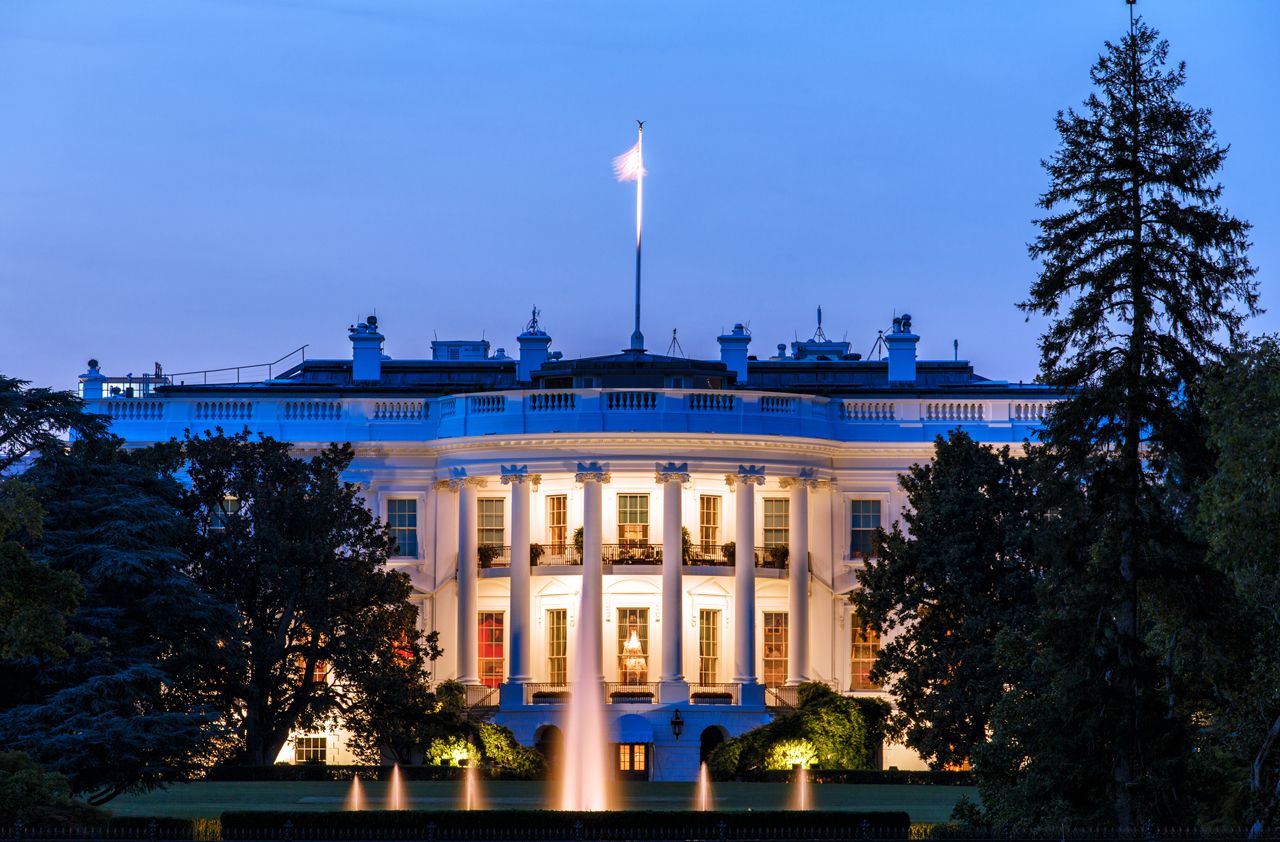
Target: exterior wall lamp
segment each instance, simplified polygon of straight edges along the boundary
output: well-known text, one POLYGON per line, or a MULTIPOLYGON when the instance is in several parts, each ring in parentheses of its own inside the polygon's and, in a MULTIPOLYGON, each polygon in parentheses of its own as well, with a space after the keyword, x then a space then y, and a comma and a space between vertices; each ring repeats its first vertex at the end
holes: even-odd
POLYGON ((670 722, 670 726, 674 737, 678 740, 682 735, 684 728, 684 720, 681 715, 679 709, 676 709, 670 722))

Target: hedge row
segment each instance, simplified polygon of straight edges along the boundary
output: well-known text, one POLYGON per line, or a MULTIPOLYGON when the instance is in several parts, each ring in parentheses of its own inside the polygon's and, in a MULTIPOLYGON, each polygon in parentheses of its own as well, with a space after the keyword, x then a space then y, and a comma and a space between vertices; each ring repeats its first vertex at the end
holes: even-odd
MULTIPOLYGON (((215 768, 208 773, 207 780, 233 782, 270 781, 349 781, 356 773, 364 780, 389 780, 392 766, 303 764, 293 765, 279 764, 266 766, 227 766, 215 768)), ((897 784, 963 786, 973 785, 974 779, 971 772, 963 771, 849 770, 814 770, 809 771, 811 781, 834 784, 897 784)), ((464 768, 453 766, 405 766, 400 769, 404 779, 414 781, 458 780, 464 776, 464 768)), ((794 773, 790 771, 760 771, 736 778, 737 780, 763 782, 790 782, 794 773)), ((482 767, 482 777, 493 779, 494 775, 482 767)))
POLYGON ((223 840, 318 839, 328 833, 342 837, 345 831, 357 831, 367 838, 424 839, 463 837, 470 839, 503 839, 524 833, 525 838, 599 839, 614 838, 622 831, 634 838, 663 838, 664 833, 675 837, 742 838, 757 834, 775 838, 906 838, 911 826, 906 812, 764 811, 760 812, 701 812, 647 811, 575 812, 544 810, 503 810, 499 811, 379 811, 331 813, 244 811, 227 811, 221 818, 223 840))

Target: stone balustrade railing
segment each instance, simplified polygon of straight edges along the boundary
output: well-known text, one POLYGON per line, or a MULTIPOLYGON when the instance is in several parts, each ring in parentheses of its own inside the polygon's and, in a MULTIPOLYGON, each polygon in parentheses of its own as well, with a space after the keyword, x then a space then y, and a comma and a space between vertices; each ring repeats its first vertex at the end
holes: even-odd
POLYGON ((433 398, 304 397, 272 394, 212 396, 163 393, 143 398, 111 398, 90 402, 93 409, 109 416, 121 435, 133 442, 156 441, 182 435, 184 430, 243 427, 291 441, 427 440, 492 435, 613 432, 792 436, 837 441, 926 441, 954 426, 969 428, 979 440, 1019 442, 1042 424, 1054 401, 1042 392, 1034 397, 928 396, 892 396, 843 399, 778 393, 720 390, 583 390, 511 391, 433 398))

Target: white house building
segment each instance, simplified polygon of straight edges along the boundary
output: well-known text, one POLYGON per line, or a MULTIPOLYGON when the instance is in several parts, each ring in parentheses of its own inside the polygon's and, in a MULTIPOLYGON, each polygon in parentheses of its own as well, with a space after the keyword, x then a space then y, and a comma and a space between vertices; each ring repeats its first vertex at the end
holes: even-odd
MULTIPOLYGON (((396 535, 400 554, 390 564, 411 576, 424 628, 439 630, 445 654, 435 672, 468 685, 471 701, 529 745, 551 746, 559 734, 579 630, 599 636, 619 774, 668 780, 695 779, 700 758, 723 739, 760 724, 794 702, 796 685, 816 679, 850 695, 880 693, 867 676, 878 645, 851 610, 848 595, 877 528, 892 525, 904 503, 897 476, 914 463, 930 459, 934 438, 958 426, 982 443, 1019 443, 1033 434, 1056 394, 1044 387, 985 379, 964 360, 918 360, 909 316, 900 317, 884 337, 884 359, 863 359, 821 334, 757 358, 742 324, 719 338, 720 360, 697 360, 632 351, 571 361, 554 352, 534 313, 512 358, 483 341, 433 341, 431 360, 388 358, 374 317, 350 329, 351 359, 304 361, 255 382, 209 383, 218 373, 111 378, 93 361, 81 380, 83 398, 113 421, 112 431, 139 446, 218 426, 249 429, 294 443, 301 451, 347 441, 357 452, 349 474, 396 535)), ((281 759, 348 762, 340 733, 298 735, 281 759)), ((880 761, 887 767, 919 768, 919 759, 903 747, 888 745, 880 761)))

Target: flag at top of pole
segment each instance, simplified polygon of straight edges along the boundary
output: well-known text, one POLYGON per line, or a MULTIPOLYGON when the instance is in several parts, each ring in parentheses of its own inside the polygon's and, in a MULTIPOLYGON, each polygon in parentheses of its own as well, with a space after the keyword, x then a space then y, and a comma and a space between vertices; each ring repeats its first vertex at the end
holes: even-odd
POLYGON ((643 181, 647 173, 644 167, 642 150, 644 121, 638 121, 638 135, 636 144, 628 151, 616 157, 613 162, 615 175, 619 182, 636 181, 636 248, 635 281, 635 323, 629 350, 639 352, 644 351, 644 342, 640 327, 641 258, 643 195, 643 181))

